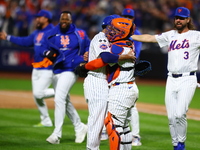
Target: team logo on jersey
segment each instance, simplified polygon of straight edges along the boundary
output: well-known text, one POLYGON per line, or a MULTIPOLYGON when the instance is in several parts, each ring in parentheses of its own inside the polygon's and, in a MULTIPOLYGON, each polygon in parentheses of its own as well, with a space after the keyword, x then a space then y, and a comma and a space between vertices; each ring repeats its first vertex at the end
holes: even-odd
POLYGON ((41 41, 44 34, 43 32, 42 32, 38 34, 36 38, 36 43, 40 43, 40 41, 41 41))
POLYGON ((100 44, 100 47, 101 49, 106 50, 108 47, 107 43, 106 45, 107 40, 105 39, 101 39, 99 40, 100 44))
POLYGON ((189 48, 189 40, 185 39, 181 42, 183 43, 177 43, 177 40, 172 40, 169 47, 168 52, 173 50, 177 50, 187 48, 189 48))
POLYGON ((103 43, 103 44, 100 45, 100 47, 101 49, 105 50, 109 47, 107 45, 103 43))
POLYGON ((78 33, 82 39, 84 39, 85 33, 81 30, 79 30, 78 33))
POLYGON ((68 36, 67 35, 63 36, 62 34, 61 39, 61 45, 63 45, 63 47, 67 47, 67 45, 68 45, 70 40, 68 36))

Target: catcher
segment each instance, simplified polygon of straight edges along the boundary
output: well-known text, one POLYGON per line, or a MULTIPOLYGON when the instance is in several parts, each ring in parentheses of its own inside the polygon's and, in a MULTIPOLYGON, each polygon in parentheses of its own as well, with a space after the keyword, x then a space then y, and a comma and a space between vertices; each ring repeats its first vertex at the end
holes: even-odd
MULTIPOLYGON (((124 61, 117 63, 119 56, 125 52, 123 51, 129 52, 127 51, 131 49, 135 49, 132 43, 128 38, 129 34, 133 28, 132 22, 128 19, 123 18, 113 19, 111 26, 108 27, 107 30, 108 31, 106 35, 110 42, 112 42, 111 47, 111 53, 107 52, 100 53, 100 58, 90 61, 90 62, 76 68, 76 72, 79 76, 83 77, 87 76, 88 70, 95 70, 106 65, 109 69, 108 74, 108 78, 107 78, 111 88, 116 85, 116 90, 121 87, 122 83, 133 84, 132 88, 129 90, 132 98, 126 101, 131 103, 125 111, 126 112, 123 118, 127 118, 128 114, 128 110, 132 107, 137 99, 138 92, 136 84, 134 82, 134 64, 132 60, 128 62, 124 61), (129 76, 126 81, 118 82, 114 82, 121 78, 121 74, 129 76), (122 29, 126 28, 126 30, 122 29), (133 75, 131 76, 128 75, 133 75)), ((124 119, 122 119, 120 115, 112 109, 114 104, 112 103, 117 103, 117 99, 122 100, 122 99, 118 98, 113 100, 113 102, 109 104, 108 110, 109 112, 106 119, 105 123, 109 137, 110 141, 110 149, 117 149, 125 147, 129 149, 131 148, 132 138, 130 134, 128 134, 130 130, 126 123, 124 119), (118 118, 123 123, 119 123, 118 118), (116 119, 117 116, 117 121, 116 119)), ((119 95, 115 90, 111 90, 116 94, 113 95, 119 95)), ((138 68, 141 69, 141 65, 139 65, 138 68)), ((124 106, 122 109, 124 110, 124 106)), ((120 108, 121 106, 117 107, 120 108)), ((127 95, 123 94, 121 95, 127 95)))

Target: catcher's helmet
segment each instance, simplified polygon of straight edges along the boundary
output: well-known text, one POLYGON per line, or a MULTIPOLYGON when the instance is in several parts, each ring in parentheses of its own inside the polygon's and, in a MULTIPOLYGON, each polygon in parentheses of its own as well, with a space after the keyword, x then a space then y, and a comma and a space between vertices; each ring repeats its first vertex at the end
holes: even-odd
POLYGON ((133 25, 132 20, 125 18, 114 18, 113 20, 112 18, 111 24, 106 27, 107 30, 105 34, 106 34, 107 37, 110 42, 113 42, 117 40, 124 39, 130 35, 131 32, 132 34, 133 29, 133 25))

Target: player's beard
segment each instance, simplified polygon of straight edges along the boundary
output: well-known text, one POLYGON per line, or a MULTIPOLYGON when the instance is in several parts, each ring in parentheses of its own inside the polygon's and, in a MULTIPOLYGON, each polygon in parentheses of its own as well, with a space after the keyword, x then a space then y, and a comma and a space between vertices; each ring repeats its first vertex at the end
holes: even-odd
POLYGON ((36 25, 36 29, 41 30, 43 26, 43 24, 41 23, 37 23, 36 25))
POLYGON ((60 23, 60 29, 62 33, 66 33, 69 29, 70 25, 65 26, 67 27, 62 27, 62 23, 60 23))
POLYGON ((175 28, 179 31, 180 31, 184 30, 187 26, 187 24, 180 24, 176 23, 175 26, 175 28))

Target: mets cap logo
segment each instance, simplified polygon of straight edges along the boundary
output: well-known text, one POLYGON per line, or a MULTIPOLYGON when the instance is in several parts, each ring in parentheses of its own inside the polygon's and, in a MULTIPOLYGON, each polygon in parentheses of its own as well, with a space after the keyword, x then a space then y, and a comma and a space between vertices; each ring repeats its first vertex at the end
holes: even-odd
POLYGON ((131 13, 131 12, 128 8, 126 11, 127 13, 131 13))
POLYGON ((182 9, 178 9, 178 13, 181 13, 182 11, 182 9))

